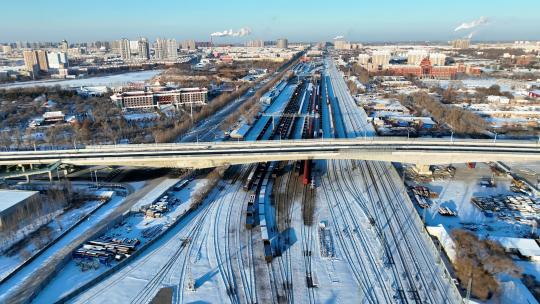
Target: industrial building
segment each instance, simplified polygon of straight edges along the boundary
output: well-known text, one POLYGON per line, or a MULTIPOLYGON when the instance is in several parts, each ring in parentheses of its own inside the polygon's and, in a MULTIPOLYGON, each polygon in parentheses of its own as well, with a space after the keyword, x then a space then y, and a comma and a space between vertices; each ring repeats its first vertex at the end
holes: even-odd
POLYGON ((121 92, 113 94, 110 98, 116 105, 124 110, 129 109, 147 109, 156 108, 162 105, 171 104, 177 106, 189 104, 193 105, 194 104, 203 105, 207 103, 208 99, 208 90, 205 88, 184 88, 178 89, 162 86, 147 86, 142 90, 121 92))

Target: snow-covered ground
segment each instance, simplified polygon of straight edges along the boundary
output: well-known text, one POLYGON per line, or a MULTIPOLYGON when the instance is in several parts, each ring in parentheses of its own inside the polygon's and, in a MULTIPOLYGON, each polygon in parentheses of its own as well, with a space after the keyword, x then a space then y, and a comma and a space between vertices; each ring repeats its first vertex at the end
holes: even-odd
MULTIPOLYGON (((406 297, 411 303, 413 296, 408 290, 416 290, 424 303, 454 303, 455 297, 453 286, 443 274, 443 268, 436 261, 435 248, 421 231, 421 224, 411 203, 405 199, 399 180, 390 165, 380 163, 354 162, 346 161, 317 162, 316 189, 312 191, 301 183, 302 179, 294 171, 294 161, 266 190, 268 224, 273 246, 277 254, 268 265, 265 260, 260 227, 246 228, 246 213, 250 192, 243 190, 242 179, 237 177, 221 181, 202 206, 166 232, 164 236, 121 269, 74 299, 74 303, 131 302, 148 303, 162 287, 172 287, 174 303, 260 303, 285 302, 308 303, 393 303, 400 301, 393 297, 406 297), (316 205, 311 226, 304 223, 304 208, 309 201, 316 205), (323 248, 320 238, 324 235, 318 227, 323 224, 330 239, 323 248), (275 209, 279 200, 287 202, 288 211, 275 209), (381 170, 379 178, 369 175, 370 170, 381 170), (308 277, 312 278, 314 287, 308 287, 308 277), (329 255, 322 252, 329 247, 333 253, 329 255), (276 196, 269 195, 273 186, 276 196), (281 221, 286 227, 275 227, 281 221), (375 187, 381 188, 380 194, 375 191, 375 187)), ((332 135, 328 112, 338 110, 333 115, 345 116, 336 133, 343 136, 369 136, 374 134, 367 123, 364 111, 356 106, 334 64, 327 62, 327 68, 332 70, 326 76, 325 86, 331 96, 331 107, 322 107, 324 134, 332 135)), ((36 302, 53 302, 74 286, 64 286, 66 281, 78 286, 91 278, 91 270, 83 273, 71 263, 37 298, 36 302)), ((136 237, 136 230, 146 227, 142 218, 135 217, 110 232, 118 235, 136 237)), ((289 85, 267 111, 272 113, 283 109, 295 88, 289 85)), ((238 166, 238 177, 245 175, 249 166, 238 166)))
POLYGON ((509 188, 512 181, 506 176, 495 176, 495 187, 482 187, 479 182, 483 179, 492 177, 492 173, 488 165, 483 163, 477 163, 476 168, 472 169, 468 168, 465 164, 456 164, 456 173, 453 179, 437 180, 427 183, 420 184, 426 186, 431 190, 440 194, 437 199, 432 199, 433 203, 430 208, 422 209, 417 205, 416 206, 420 216, 425 217, 425 221, 428 226, 436 226, 440 224, 444 225, 448 231, 458 228, 468 227, 473 224, 477 233, 481 235, 506 236, 512 236, 521 237, 530 231, 532 227, 511 221, 503 221, 496 216, 490 217, 486 217, 482 211, 471 202, 471 197, 476 196, 485 197, 497 195, 516 195, 509 188), (458 212, 458 217, 441 216, 438 212, 438 206, 443 206, 458 212))
POLYGON ((488 88, 493 85, 499 85, 502 92, 508 92, 512 91, 511 87, 506 83, 500 79, 494 78, 480 78, 476 79, 472 78, 471 79, 455 80, 422 80, 426 83, 432 85, 437 85, 445 89, 451 85, 456 88, 463 86, 464 88, 468 88, 472 89, 480 87, 484 88, 488 88))
MULTIPOLYGON (((127 302, 132 301, 149 302, 162 286, 175 286, 175 297, 182 302, 189 302, 193 300, 204 301, 211 303, 222 302, 227 296, 225 284, 221 276, 225 276, 225 270, 221 270, 224 262, 218 263, 217 258, 223 258, 217 248, 224 250, 227 238, 225 229, 230 221, 229 213, 235 210, 232 205, 242 203, 247 193, 239 194, 242 185, 238 182, 230 186, 223 183, 210 194, 205 204, 182 220, 178 225, 174 227, 161 239, 152 245, 133 261, 111 276, 78 297, 72 302, 79 303, 127 302), (186 285, 188 280, 193 280, 196 287, 195 293, 187 290, 186 285)), ((237 250, 236 246, 231 250, 237 250)))
MULTIPOLYGON (((145 238, 142 234, 143 230, 153 227, 163 227, 160 229, 167 229, 169 225, 173 223, 177 217, 183 214, 190 206, 190 198, 196 192, 207 182, 205 179, 195 179, 180 191, 174 191, 170 194, 175 198, 179 199, 180 202, 172 207, 170 211, 165 213, 163 217, 157 218, 146 218, 141 214, 133 214, 124 220, 123 225, 119 225, 106 232, 105 236, 120 238, 140 239, 141 243, 139 247, 153 238, 145 238)), ((73 260, 69 262, 38 296, 34 301, 36 303, 48 303, 56 301, 70 292, 90 281, 109 268, 106 266, 102 265, 97 269, 82 271, 73 260), (66 286, 65 282, 72 282, 66 286)), ((142 206, 150 203, 154 201, 164 194, 167 190, 179 181, 178 179, 165 179, 139 201, 136 205, 142 206)), ((134 210, 139 208, 131 208, 134 210)))
MULTIPOLYGON (((51 222, 46 225, 51 232, 47 235, 50 237, 50 242, 59 237, 61 233, 62 233, 70 228, 82 218, 100 206, 102 202, 96 201, 89 201, 77 208, 71 209, 55 217, 51 222)), ((31 242, 24 245, 18 252, 10 256, 4 255, 0 255, 0 279, 4 278, 16 268, 46 245, 36 247, 37 243, 31 242)))
MULTIPOLYGON (((422 209, 416 205, 419 214, 424 218, 427 226, 443 225, 449 233, 452 229, 471 229, 481 237, 497 236, 512 237, 527 237, 533 227, 515 221, 511 219, 505 220, 498 218, 496 214, 492 217, 485 216, 483 212, 470 201, 473 196, 479 196, 484 197, 500 195, 517 195, 509 190, 511 179, 507 176, 493 176, 495 181, 495 187, 482 187, 479 182, 483 179, 492 177, 492 173, 488 165, 483 163, 477 163, 476 168, 472 169, 463 164, 454 165, 457 170, 453 179, 437 180, 427 183, 419 183, 440 194, 438 198, 432 199, 433 204, 430 208, 422 209), (458 217, 441 216, 437 211, 438 206, 445 206, 458 212, 458 217)), ((509 278, 504 278, 501 284, 501 293, 497 298, 486 301, 485 303, 537 303, 519 279, 509 278)), ((540 263, 532 261, 515 260, 516 264, 523 269, 523 273, 535 276, 540 281, 540 263)), ((512 168, 517 171, 538 172, 538 164, 512 164, 512 168)))
POLYGON ((58 85, 62 87, 98 86, 102 85, 107 86, 117 86, 124 85, 130 82, 146 81, 161 73, 163 70, 147 70, 145 71, 138 71, 102 76, 91 77, 79 79, 51 80, 44 80, 20 82, 1 84, 0 88, 4 88, 8 89, 15 88, 23 88, 41 86, 51 87, 58 85))
POLYGON ((124 201, 124 197, 113 196, 111 200, 101 208, 91 215, 87 220, 80 224, 68 233, 57 242, 40 255, 25 267, 19 271, 12 277, 1 285, 0 286, 0 303, 6 300, 7 297, 26 280, 30 278, 37 270, 42 268, 45 264, 61 255, 63 251, 70 243, 89 232, 93 227, 97 223, 108 216, 112 212, 124 201))

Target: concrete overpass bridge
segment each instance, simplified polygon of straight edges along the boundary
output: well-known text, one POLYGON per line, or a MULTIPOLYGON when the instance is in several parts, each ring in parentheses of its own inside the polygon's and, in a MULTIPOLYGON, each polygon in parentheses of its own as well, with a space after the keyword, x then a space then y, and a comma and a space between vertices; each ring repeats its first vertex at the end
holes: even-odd
POLYGON ((376 137, 372 138, 340 139, 328 139, 239 142, 216 142, 126 145, 89 146, 83 149, 38 151, 22 151, 0 152, 0 165, 52 164, 57 163, 85 166, 95 165, 187 168, 204 168, 224 165, 243 164, 256 162, 313 159, 347 159, 400 162, 422 165, 474 162, 503 161, 521 162, 532 161, 540 161, 540 144, 535 141, 500 140, 495 142, 491 140, 458 140, 417 138, 413 139, 376 137))

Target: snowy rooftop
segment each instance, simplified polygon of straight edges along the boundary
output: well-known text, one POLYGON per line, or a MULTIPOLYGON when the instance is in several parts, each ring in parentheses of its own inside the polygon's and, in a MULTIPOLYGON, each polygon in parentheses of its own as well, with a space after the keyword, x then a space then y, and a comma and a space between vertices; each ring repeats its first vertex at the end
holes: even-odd
POLYGON ((26 199, 39 192, 35 191, 31 191, 9 190, 2 190, 4 189, 0 190, 0 213, 8 209, 26 199))
POLYGON ((165 179, 138 201, 131 209, 131 210, 135 211, 139 211, 141 207, 152 204, 155 201, 165 192, 179 181, 178 179, 165 179))
POLYGON ((231 132, 231 137, 239 137, 243 138, 247 134, 251 127, 251 126, 247 124, 243 124, 238 128, 236 129, 231 132))
POLYGON ((429 234, 435 236, 439 241, 443 247, 448 257, 452 261, 454 261, 456 257, 455 244, 449 233, 443 225, 441 224, 435 226, 426 226, 426 230, 427 230, 429 234))
POLYGON ((524 256, 532 257, 533 256, 540 256, 540 248, 534 239, 521 238, 507 237, 491 237, 491 239, 500 243, 504 248, 509 249, 516 249, 524 256))

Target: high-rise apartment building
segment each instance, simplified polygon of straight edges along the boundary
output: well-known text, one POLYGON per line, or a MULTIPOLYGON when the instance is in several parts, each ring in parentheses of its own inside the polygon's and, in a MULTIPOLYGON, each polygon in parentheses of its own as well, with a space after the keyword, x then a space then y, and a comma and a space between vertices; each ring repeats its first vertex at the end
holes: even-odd
POLYGON ((39 69, 37 53, 35 51, 29 50, 23 52, 23 56, 25 65, 25 69, 30 72, 37 72, 39 69))
POLYGON ((130 42, 128 39, 124 38, 123 38, 118 41, 118 52, 121 56, 123 60, 129 60, 131 59, 131 55, 130 42))
POLYGON ((167 58, 170 59, 176 59, 178 56, 178 44, 176 40, 177 39, 167 39, 167 58))
POLYGON ((410 65, 420 65, 420 64, 424 58, 428 57, 428 52, 425 50, 421 50, 416 49, 408 51, 407 56, 407 63, 410 65))
POLYGON ((161 60, 166 59, 167 55, 167 41, 161 38, 157 38, 156 41, 154 49, 154 55, 155 59, 161 60))
POLYGON ((43 50, 37 50, 36 53, 38 61, 38 64, 40 72, 47 73, 49 69, 49 66, 47 58, 47 53, 43 50))
POLYGON ((384 68, 389 65, 389 63, 391 55, 389 51, 385 50, 377 50, 379 51, 374 51, 372 55, 372 62, 374 66, 378 68, 379 67, 384 68))
POLYGON ((430 53, 429 56, 429 58, 433 66, 444 66, 445 64, 446 59, 446 55, 442 53, 430 53))
POLYGON ((47 59, 49 64, 49 68, 52 69, 58 70, 60 69, 64 69, 69 67, 68 60, 66 53, 62 52, 50 52, 48 53, 47 54, 47 59))
POLYGON ((146 60, 150 59, 150 52, 148 40, 145 38, 141 37, 138 41, 138 57, 141 59, 146 60))
POLYGON ((347 43, 345 40, 341 39, 336 39, 338 40, 334 40, 334 47, 336 50, 340 50, 345 49, 345 46, 347 43))
POLYGON ((195 50, 196 48, 196 44, 195 40, 184 40, 183 42, 182 40, 181 46, 182 50, 195 50))
POLYGON ((5 54, 10 54, 12 51, 12 47, 9 45, 4 45, 0 46, 0 51, 5 54))
POLYGON ((364 66, 368 65, 370 57, 368 54, 362 53, 358 55, 358 64, 364 66))
POLYGON ((246 42, 246 47, 264 47, 264 41, 262 40, 251 40, 246 42))
POLYGON ((63 52, 67 52, 67 51, 69 47, 69 44, 68 43, 65 39, 60 42, 59 47, 63 52))
POLYGON ((462 49, 466 49, 470 47, 470 40, 468 39, 456 39, 458 40, 453 40, 451 44, 453 48, 462 49))
POLYGON ((279 48, 285 49, 288 48, 288 40, 284 38, 280 38, 282 39, 277 39, 276 43, 276 47, 279 48))

